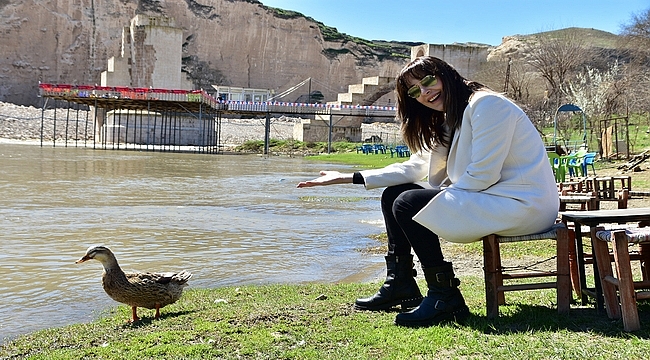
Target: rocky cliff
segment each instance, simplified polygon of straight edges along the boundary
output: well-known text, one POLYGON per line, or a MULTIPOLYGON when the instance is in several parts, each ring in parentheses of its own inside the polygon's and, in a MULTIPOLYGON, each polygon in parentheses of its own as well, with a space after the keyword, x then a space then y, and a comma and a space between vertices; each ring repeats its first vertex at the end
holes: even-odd
POLYGON ((268 7, 254 0, 0 0, 0 94, 0 101, 29 105, 41 104, 37 96, 38 82, 93 84, 100 82, 100 73, 106 69, 108 57, 120 55, 122 30, 136 14, 173 16, 177 26, 183 28, 183 70, 198 88, 207 89, 212 84, 271 89, 280 92, 311 76, 320 87, 311 89, 321 91, 325 96, 325 100, 335 100, 337 92, 346 92, 348 84, 353 84, 368 76, 395 76, 398 70, 409 60, 411 43, 393 43, 371 42, 341 34, 334 29, 298 13, 268 7))

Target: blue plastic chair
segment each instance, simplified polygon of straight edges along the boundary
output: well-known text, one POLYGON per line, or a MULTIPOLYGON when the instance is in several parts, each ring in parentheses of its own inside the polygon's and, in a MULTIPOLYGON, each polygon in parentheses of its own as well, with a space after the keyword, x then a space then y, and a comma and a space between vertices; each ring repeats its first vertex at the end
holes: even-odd
POLYGON ((386 152, 386 146, 382 144, 374 144, 373 146, 373 150, 375 154, 382 153, 380 154, 385 154, 386 152))
POLYGON ((580 171, 580 176, 586 177, 586 173, 582 165, 584 161, 584 157, 587 153, 587 149, 582 149, 573 154, 571 154, 567 164, 568 171, 570 176, 573 177, 578 175, 578 171, 580 171))
POLYGON ((403 145, 399 145, 395 147, 395 151, 397 152, 397 156, 400 157, 408 157, 411 155, 410 151, 407 146, 403 145))
POLYGON ((595 168, 594 166, 595 158, 597 154, 596 152, 591 152, 586 154, 583 158, 582 165, 582 170, 585 175, 586 176, 588 172, 588 166, 591 165, 594 177, 595 176, 596 176, 595 168))
POLYGON ((362 153, 367 155, 373 153, 374 151, 373 145, 371 144, 362 144, 362 146, 357 148, 356 150, 358 154, 360 150, 362 153))

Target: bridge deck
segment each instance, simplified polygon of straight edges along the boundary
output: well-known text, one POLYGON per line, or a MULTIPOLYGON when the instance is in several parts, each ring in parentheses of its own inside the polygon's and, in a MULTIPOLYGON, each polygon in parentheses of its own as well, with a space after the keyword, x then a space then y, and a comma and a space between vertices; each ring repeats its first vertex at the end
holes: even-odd
MULTIPOLYGON (((395 118, 395 107, 379 106, 363 106, 276 102, 220 101, 202 90, 179 90, 59 84, 43 84, 38 85, 41 97, 54 100, 55 104, 51 130, 45 128, 43 115, 41 121, 41 146, 47 137, 56 147, 56 142, 72 143, 76 146, 89 146, 106 149, 131 149, 161 151, 182 151, 190 148, 197 152, 218 153, 221 149, 221 117, 226 114, 241 114, 267 117, 266 131, 268 135, 270 114, 327 115, 340 117, 351 116, 369 118, 395 118), (94 119, 90 118, 92 108, 105 110, 103 116, 94 111, 94 119), (57 118, 57 107, 66 114, 57 118), (65 106, 57 105, 56 101, 66 102, 65 106), (76 113, 71 116, 70 110, 76 113)), ((44 113, 48 101, 43 106, 44 113)))
POLYGON ((177 111, 195 113, 223 113, 260 115, 267 113, 300 114, 312 115, 317 114, 347 116, 378 117, 385 117, 394 118, 396 107, 381 106, 339 105, 306 103, 226 101, 219 100, 202 90, 183 90, 119 87, 109 87, 86 85, 54 84, 40 83, 39 88, 40 96, 54 99, 67 101, 107 109, 116 109, 162 111, 177 111))

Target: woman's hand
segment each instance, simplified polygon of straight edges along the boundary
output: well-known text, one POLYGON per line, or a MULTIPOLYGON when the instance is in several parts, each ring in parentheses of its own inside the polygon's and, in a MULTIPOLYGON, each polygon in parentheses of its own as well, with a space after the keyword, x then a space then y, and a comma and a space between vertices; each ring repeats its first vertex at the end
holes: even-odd
POLYGON ((300 182, 297 186, 297 188, 329 185, 336 184, 341 184, 352 183, 353 179, 353 173, 341 173, 337 171, 321 171, 320 174, 321 176, 313 180, 300 182))

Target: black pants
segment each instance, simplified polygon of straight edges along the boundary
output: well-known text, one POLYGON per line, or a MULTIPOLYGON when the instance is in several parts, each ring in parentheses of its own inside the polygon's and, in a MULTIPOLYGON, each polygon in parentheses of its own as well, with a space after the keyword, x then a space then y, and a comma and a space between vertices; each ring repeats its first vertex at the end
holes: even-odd
POLYGON ((412 248, 419 259, 423 268, 428 268, 442 265, 444 261, 438 235, 411 219, 441 190, 427 189, 415 184, 404 184, 395 186, 387 187, 382 194, 381 205, 386 227, 388 240, 388 255, 409 255, 412 248))

